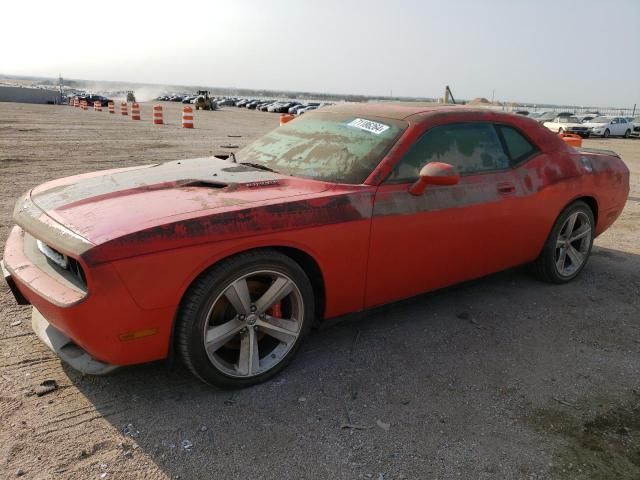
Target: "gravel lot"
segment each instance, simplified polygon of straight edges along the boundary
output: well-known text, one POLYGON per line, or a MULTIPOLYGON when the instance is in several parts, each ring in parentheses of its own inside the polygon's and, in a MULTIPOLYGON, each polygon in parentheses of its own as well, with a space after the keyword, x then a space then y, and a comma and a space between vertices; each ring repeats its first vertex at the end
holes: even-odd
MULTIPOLYGON (((640 467, 640 140, 586 140, 587 147, 612 149, 621 154, 632 172, 632 187, 626 209, 614 227, 597 239, 590 261, 580 277, 568 286, 552 286, 537 282, 522 267, 376 310, 358 320, 338 321, 312 334, 291 366, 272 382, 234 393, 210 388, 193 379, 184 368, 160 363, 126 369, 106 378, 84 377, 64 366, 30 331, 30 308, 17 306, 4 283, 0 287, 0 477, 87 479, 241 478, 508 479, 639 479, 640 467), (46 379, 55 379, 61 388, 39 398, 34 391, 46 379)), ((65 107, 0 103, 0 240, 3 245, 10 228, 14 201, 24 191, 46 180, 87 171, 206 155, 221 151, 220 144, 243 144, 278 125, 277 115, 231 108, 215 112, 195 112, 195 130, 179 129, 179 104, 165 104, 166 126, 151 125, 151 104, 142 104, 143 121, 65 107)))

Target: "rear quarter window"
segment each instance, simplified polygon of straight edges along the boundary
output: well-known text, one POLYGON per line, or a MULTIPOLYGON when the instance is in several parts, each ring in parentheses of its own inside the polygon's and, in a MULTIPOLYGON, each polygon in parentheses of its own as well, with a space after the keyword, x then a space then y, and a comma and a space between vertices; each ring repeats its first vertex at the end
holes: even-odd
POLYGON ((504 125, 497 125, 497 128, 501 135, 505 149, 510 158, 511 165, 517 164, 525 160, 538 152, 538 149, 516 129, 512 127, 504 125))

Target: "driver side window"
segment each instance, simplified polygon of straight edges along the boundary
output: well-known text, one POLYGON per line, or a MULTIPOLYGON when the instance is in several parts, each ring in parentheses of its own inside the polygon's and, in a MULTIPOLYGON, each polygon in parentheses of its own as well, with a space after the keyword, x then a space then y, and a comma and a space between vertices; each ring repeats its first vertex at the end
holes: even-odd
POLYGON ((395 167, 387 181, 389 183, 401 183, 415 181, 419 176, 419 172, 426 163, 435 161, 448 163, 456 167, 461 175, 509 168, 509 160, 502 147, 494 126, 489 123, 464 123, 439 126, 433 128, 424 133, 410 149, 395 167))

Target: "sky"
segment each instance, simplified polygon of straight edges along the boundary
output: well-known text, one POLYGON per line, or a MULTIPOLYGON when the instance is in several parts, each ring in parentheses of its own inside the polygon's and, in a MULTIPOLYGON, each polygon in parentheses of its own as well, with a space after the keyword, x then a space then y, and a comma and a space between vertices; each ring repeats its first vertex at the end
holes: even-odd
POLYGON ((449 85, 455 97, 467 99, 478 97, 507 101, 629 107, 640 102, 640 0, 591 1, 523 0, 282 0, 136 1, 107 0, 6 1, 0 9, 3 20, 0 29, 0 73, 74 78, 79 79, 339 93, 428 97, 442 96, 445 85, 449 85))

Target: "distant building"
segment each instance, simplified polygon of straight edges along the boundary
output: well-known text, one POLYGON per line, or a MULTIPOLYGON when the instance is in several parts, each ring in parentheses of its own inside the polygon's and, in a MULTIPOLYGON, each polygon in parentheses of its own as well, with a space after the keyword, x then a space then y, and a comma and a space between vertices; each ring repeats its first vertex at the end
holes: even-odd
POLYGON ((6 86, 0 85, 0 102, 32 103, 39 104, 56 104, 60 103, 60 94, 58 90, 40 89, 36 88, 20 87, 6 86))

